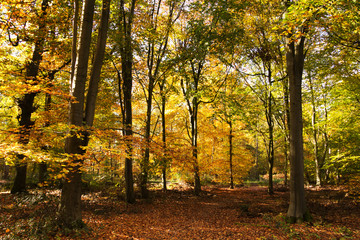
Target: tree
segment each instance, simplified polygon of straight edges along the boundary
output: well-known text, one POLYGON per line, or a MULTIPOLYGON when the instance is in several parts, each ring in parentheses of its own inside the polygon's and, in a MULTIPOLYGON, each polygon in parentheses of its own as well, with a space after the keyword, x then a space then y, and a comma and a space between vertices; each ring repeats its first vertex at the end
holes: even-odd
POLYGON ((194 177, 194 191, 195 195, 199 195, 201 191, 200 170, 198 159, 198 120, 199 104, 207 102, 201 100, 202 94, 206 87, 201 85, 204 81, 204 74, 208 62, 208 58, 210 54, 210 49, 213 45, 214 39, 214 33, 219 17, 213 9, 211 3, 207 5, 202 6, 195 2, 192 7, 197 12, 192 15, 193 19, 185 26, 183 40, 179 41, 179 49, 182 61, 178 67, 181 77, 180 81, 181 87, 186 103, 188 109, 190 130, 189 134, 192 150, 192 158, 194 177), (206 12, 209 19, 205 19, 203 14, 206 12), (211 16, 212 12, 215 16, 211 16))
MULTIPOLYGON (((169 37, 175 23, 179 17, 184 3, 182 3, 177 0, 173 0, 165 4, 161 1, 154 1, 149 4, 145 20, 147 21, 145 28, 147 29, 144 41, 146 52, 146 74, 146 84, 142 83, 147 106, 146 110, 145 129, 145 141, 144 154, 141 163, 141 171, 140 182, 141 194, 144 199, 149 197, 147 186, 149 166, 150 156, 150 137, 151 129, 152 103, 154 90, 157 84, 165 73, 169 70, 169 67, 163 65, 163 60, 167 57, 169 37), (168 12, 167 16, 160 10, 168 7, 168 12), (179 8, 178 13, 175 11, 179 8)), ((160 89, 163 93, 164 87, 164 81, 163 83, 159 83, 160 89)), ((165 118, 163 114, 162 119, 164 125, 165 118)), ((163 137, 164 146, 166 144, 163 137)), ((165 107, 163 105, 163 113, 165 107)))
MULTIPOLYGON (((307 22, 300 25, 293 25, 293 26, 287 35, 286 50, 286 65, 289 78, 290 108, 290 190, 290 202, 287 215, 291 220, 293 222, 301 222, 308 219, 305 197, 304 182, 304 170, 303 147, 303 140, 302 101, 302 79, 305 57, 304 50, 306 37, 305 35, 308 30, 307 22)), ((288 12, 294 11, 296 16, 296 7, 297 1, 287 1, 286 4, 288 12)))
MULTIPOLYGON (((329 142, 328 115, 329 115, 331 91, 335 83, 333 79, 334 69, 330 70, 330 66, 334 65, 332 53, 332 49, 323 44, 326 41, 319 39, 321 40, 316 40, 319 44, 314 43, 308 50, 307 59, 304 68, 305 72, 304 93, 304 104, 305 108, 304 115, 304 129, 305 134, 308 134, 308 141, 313 153, 313 161, 312 163, 315 167, 314 176, 315 174, 315 183, 318 187, 323 183, 324 177, 324 171, 323 167, 328 156, 329 148, 329 142)), ((308 168, 307 171, 314 169, 312 168, 308 168)), ((309 183, 313 179, 308 179, 309 183)))
MULTIPOLYGON (((39 15, 38 25, 38 29, 35 37, 34 48, 31 61, 26 65, 26 69, 25 84, 30 86, 36 85, 40 65, 44 51, 44 47, 46 34, 46 18, 47 12, 49 5, 49 0, 43 0, 41 4, 41 9, 39 15)), ((34 105, 34 101, 37 91, 32 89, 30 92, 24 94, 18 101, 18 105, 20 109, 20 113, 18 117, 19 121, 19 143, 26 146, 30 140, 30 132, 32 127, 34 123, 31 119, 32 113, 37 109, 34 105)), ((27 169, 26 156, 20 153, 18 156, 19 160, 16 165, 16 175, 13 186, 10 193, 17 193, 26 191, 26 175, 27 169)))
POLYGON ((84 111, 85 99, 85 87, 87 79, 88 61, 90 52, 90 48, 95 2, 94 0, 86 0, 84 4, 81 23, 81 30, 79 46, 77 54, 75 67, 73 77, 72 95, 75 101, 71 101, 70 105, 69 122, 73 130, 70 132, 70 136, 66 138, 65 150, 69 157, 65 171, 66 175, 63 184, 59 209, 58 218, 61 224, 70 227, 77 227, 82 226, 81 201, 81 169, 83 162, 82 155, 87 151, 83 148, 88 145, 89 137, 89 132, 82 127, 91 127, 93 123, 95 111, 95 104, 99 79, 103 60, 106 43, 110 6, 110 0, 103 0, 102 12, 97 44, 93 66, 90 78, 88 93, 86 97, 86 107, 84 111))
POLYGON ((169 163, 168 164, 169 159, 167 147, 167 139, 166 122, 167 124, 166 117, 166 111, 167 95, 169 92, 169 88, 166 88, 168 84, 166 80, 166 76, 163 76, 161 80, 159 81, 158 86, 159 84, 160 101, 159 106, 161 117, 161 123, 162 131, 161 129, 162 137, 163 150, 162 163, 162 173, 163 191, 167 191, 167 170, 169 163))
MULTIPOLYGON (((239 120, 244 112, 246 106, 251 100, 249 94, 243 87, 241 83, 236 80, 235 76, 230 76, 228 79, 227 84, 220 89, 219 95, 212 105, 214 108, 215 113, 215 117, 220 119, 220 122, 225 122, 228 126, 227 138, 228 144, 227 143, 228 151, 228 166, 229 180, 230 189, 234 189, 235 182, 233 178, 241 173, 235 171, 236 167, 237 157, 241 151, 241 161, 243 165, 252 166, 246 162, 247 159, 245 153, 249 151, 246 147, 242 146, 241 147, 236 145, 236 142, 239 141, 239 134, 236 134, 236 131, 246 131, 240 127, 242 124, 239 120)), ((221 135, 219 133, 213 135, 221 135)))
POLYGON ((122 86, 119 93, 120 101, 122 105, 124 136, 126 140, 125 174, 125 183, 126 201, 129 203, 134 203, 135 201, 133 173, 133 158, 132 160, 133 149, 131 139, 133 135, 132 124, 132 92, 133 78, 132 74, 133 70, 133 49, 132 32, 136 0, 129 1, 130 7, 126 8, 124 0, 120 0, 119 30, 120 34, 120 51, 122 67, 121 77, 122 83, 119 82, 119 87, 122 86))
POLYGON ((186 81, 181 78, 181 87, 186 100, 189 113, 190 117, 190 133, 191 145, 193 149, 192 152, 192 157, 194 176, 194 189, 195 195, 199 195, 201 191, 201 186, 199 169, 198 156, 198 111, 200 102, 198 97, 199 93, 198 90, 200 78, 203 66, 205 62, 204 58, 196 62, 196 60, 190 60, 190 62, 192 73, 192 78, 193 82, 190 82, 190 79, 187 77, 185 77, 186 81))

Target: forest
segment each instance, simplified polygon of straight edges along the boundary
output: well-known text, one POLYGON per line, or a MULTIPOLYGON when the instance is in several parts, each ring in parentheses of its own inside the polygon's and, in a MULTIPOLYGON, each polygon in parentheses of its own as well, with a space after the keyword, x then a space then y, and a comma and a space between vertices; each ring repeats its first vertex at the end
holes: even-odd
POLYGON ((2 0, 0 10, 0 239, 360 239, 360 234, 360 118, 360 3, 354 0, 52 0, 2 0))

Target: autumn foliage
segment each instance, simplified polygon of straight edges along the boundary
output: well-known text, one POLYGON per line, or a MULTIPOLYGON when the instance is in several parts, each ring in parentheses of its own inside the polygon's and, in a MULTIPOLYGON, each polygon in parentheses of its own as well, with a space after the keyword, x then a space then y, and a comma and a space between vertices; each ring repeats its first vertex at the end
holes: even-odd
POLYGON ((355 1, 290 1, 270 0, 262 1, 232 0, 190 1, 176 0, 163 1, 107 0, 3 0, 0 7, 0 194, 1 202, 0 233, 5 239, 38 238, 154 239, 222 239, 359 238, 357 212, 360 182, 359 74, 359 4, 355 1), (288 225, 288 218, 299 224, 288 225))

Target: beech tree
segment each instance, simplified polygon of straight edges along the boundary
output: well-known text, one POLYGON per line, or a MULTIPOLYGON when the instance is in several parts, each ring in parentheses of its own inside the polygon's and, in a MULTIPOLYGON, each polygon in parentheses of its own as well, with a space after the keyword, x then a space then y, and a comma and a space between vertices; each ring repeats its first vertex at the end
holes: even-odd
POLYGON ((133 22, 135 15, 135 10, 136 0, 132 0, 128 2, 120 0, 120 10, 118 29, 120 34, 119 39, 119 43, 121 59, 121 69, 122 67, 121 77, 119 74, 119 94, 122 107, 124 135, 126 142, 125 172, 125 183, 126 201, 129 203, 134 203, 135 199, 133 173, 133 151, 132 140, 133 132, 132 128, 133 123, 132 114, 132 97, 133 75, 133 45, 132 36, 133 22), (125 7, 128 3, 130 8, 125 7))
MULTIPOLYGON (((145 53, 146 57, 146 77, 144 83, 141 81, 144 91, 147 106, 146 110, 145 129, 145 144, 143 157, 140 164, 141 166, 141 181, 140 179, 141 194, 143 198, 148 198, 148 191, 147 187, 150 155, 151 121, 153 103, 152 105, 154 90, 158 83, 159 83, 162 92, 164 85, 159 82, 162 77, 170 69, 165 65, 164 67, 164 60, 167 56, 169 38, 175 23, 180 15, 184 2, 174 0, 167 3, 160 1, 151 1, 147 7, 147 18, 145 18, 146 23, 144 23, 147 30, 144 37, 144 43, 146 51, 145 53), (160 10, 167 8, 168 12, 166 15, 160 10)), ((165 121, 164 115, 162 120, 165 121)))
POLYGON ((182 61, 178 67, 181 76, 180 81, 181 89, 186 102, 189 115, 189 123, 190 129, 189 134, 192 150, 192 161, 194 176, 194 192, 196 196, 201 193, 200 168, 198 160, 198 119, 199 105, 208 101, 202 101, 202 96, 208 89, 203 85, 204 73, 206 69, 210 53, 210 49, 213 45, 215 32, 219 18, 216 11, 212 7, 211 2, 202 6, 196 2, 192 4, 193 10, 192 20, 185 24, 184 29, 184 35, 178 43, 178 50, 181 55, 180 57, 182 61), (206 11, 208 19, 199 16, 200 14, 204 14, 206 11))
POLYGON ((66 138, 65 150, 69 157, 65 171, 66 174, 62 189, 58 218, 60 223, 68 227, 78 227, 82 225, 81 202, 81 169, 83 162, 83 154, 87 151, 83 148, 88 144, 90 131, 87 128, 92 126, 95 112, 95 105, 99 80, 104 54, 106 43, 110 6, 110 0, 104 0, 103 3, 101 19, 93 66, 91 73, 88 92, 85 100, 88 64, 89 57, 94 14, 95 0, 85 0, 83 9, 80 29, 81 31, 76 60, 72 82, 74 86, 71 89, 71 95, 75 98, 70 103, 69 123, 72 129, 70 136, 66 138), (83 108, 86 102, 86 109, 83 108))
MULTIPOLYGON (((47 13, 49 6, 49 0, 42 0, 41 7, 38 16, 39 16, 38 23, 38 28, 34 37, 34 48, 31 60, 27 63, 25 67, 26 71, 25 76, 25 85, 29 85, 29 89, 30 88, 38 83, 38 77, 39 69, 40 65, 44 51, 45 40, 46 36, 46 19, 47 13)), ((34 105, 34 99, 38 92, 37 90, 31 90, 25 94, 17 101, 20 111, 18 118, 19 122, 19 143, 26 146, 29 142, 31 128, 33 127, 34 123, 31 119, 32 113, 37 109, 34 105)), ((26 191, 26 183, 27 169, 26 156, 20 153, 18 156, 19 159, 16 164, 16 174, 13 186, 10 193, 17 193, 26 191)))
POLYGON ((289 78, 290 108, 290 129, 289 133, 290 137, 290 202, 287 215, 293 222, 301 222, 308 219, 308 214, 306 206, 304 184, 304 170, 303 147, 303 134, 302 105, 302 80, 305 57, 305 49, 306 35, 308 32, 308 22, 306 21, 300 24, 291 19, 291 13, 297 16, 296 8, 297 1, 287 1, 286 5, 288 13, 290 16, 287 23, 294 24, 289 26, 290 29, 286 37, 286 65, 289 78))
MULTIPOLYGON (((228 175, 230 189, 235 189, 236 180, 240 181, 235 177, 241 174, 237 166, 240 162, 247 166, 251 167, 251 164, 245 164, 248 158, 245 154, 250 151, 244 146, 239 146, 238 139, 241 131, 246 132, 245 127, 241 121, 241 115, 245 112, 246 106, 249 102, 253 101, 251 94, 247 92, 245 87, 236 79, 235 75, 233 75, 228 78, 226 85, 221 88, 218 98, 212 104, 215 112, 213 117, 219 118, 220 122, 224 122, 228 126, 227 131, 227 148, 228 158, 226 159, 228 163, 228 175), (239 155, 241 155, 241 159, 239 159, 239 155)), ((242 138, 246 138, 243 135, 242 138)))

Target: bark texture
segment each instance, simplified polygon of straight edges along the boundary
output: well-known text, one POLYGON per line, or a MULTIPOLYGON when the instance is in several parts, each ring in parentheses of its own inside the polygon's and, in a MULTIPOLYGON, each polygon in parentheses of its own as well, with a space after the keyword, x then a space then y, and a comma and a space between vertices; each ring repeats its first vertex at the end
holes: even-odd
POLYGON ((126 10, 124 0, 121 0, 120 3, 120 25, 119 25, 122 36, 121 37, 121 48, 122 76, 122 91, 118 94, 123 96, 123 115, 124 134, 126 141, 125 174, 125 187, 126 201, 129 203, 134 203, 135 201, 134 187, 133 172, 133 158, 132 154, 133 152, 132 141, 131 139, 133 134, 132 127, 132 83, 133 79, 132 75, 133 67, 133 55, 132 38, 131 40, 132 32, 132 27, 134 15, 136 0, 131 0, 130 7, 129 11, 126 10))
MULTIPOLYGON (((59 205, 58 219, 60 223, 68 227, 79 227, 82 225, 81 202, 81 173, 80 169, 83 160, 78 156, 84 153, 83 147, 85 143, 83 138, 78 136, 78 131, 74 130, 66 140, 65 145, 65 150, 67 154, 70 154, 67 170, 69 171, 63 183, 60 206, 59 205)), ((86 0, 84 4, 81 23, 81 33, 78 52, 72 81, 73 83, 72 95, 76 101, 72 101, 70 105, 69 124, 78 127, 83 126, 84 114, 85 92, 85 86, 87 78, 88 64, 92 31, 95 0, 86 0)))
POLYGON ((159 84, 160 89, 161 101, 161 105, 160 110, 161 114, 162 130, 162 141, 163 147, 162 166, 162 177, 163 187, 163 191, 167 191, 167 170, 168 160, 167 156, 166 127, 166 119, 165 115, 166 105, 166 95, 164 91, 164 88, 166 83, 165 77, 159 84))
POLYGON ((274 192, 273 187, 273 178, 274 156, 274 126, 272 108, 272 76, 271 65, 269 62, 267 67, 268 73, 267 78, 268 82, 268 86, 266 100, 266 108, 265 106, 266 112, 266 117, 269 131, 268 142, 268 151, 267 149, 268 159, 269 172, 268 191, 271 196, 274 192))
MULTIPOLYGON (((78 53, 76 57, 76 62, 72 81, 74 86, 72 90, 72 96, 77 100, 70 103, 70 109, 69 124, 76 127, 80 127, 84 126, 88 127, 93 125, 95 110, 95 106, 99 83, 106 42, 109 16, 110 0, 103 0, 101 19, 94 62, 91 74, 88 92, 86 100, 86 107, 84 112, 85 96, 85 87, 87 79, 88 65, 94 12, 95 0, 86 0, 84 3, 81 25, 81 33, 78 53)), ((84 146, 87 146, 90 132, 82 130, 76 129, 71 132, 71 136, 66 139, 65 148, 66 153, 70 154, 69 162, 67 167, 68 173, 63 184, 61 199, 58 216, 60 223, 68 227, 82 227, 81 200, 81 167, 83 163, 82 155, 85 153, 84 146)))
POLYGON ((229 129, 229 163, 230 181, 230 189, 234 189, 233 169, 233 137, 233 130, 232 121, 230 120, 228 121, 229 129))
POLYGON ((303 148, 303 136, 302 129, 303 131, 302 110, 302 93, 301 89, 303 68, 304 64, 304 47, 305 37, 301 37, 300 41, 295 41, 291 39, 288 39, 286 56, 287 70, 289 77, 290 105, 290 204, 288 210, 287 215, 291 220, 293 222, 301 222, 307 219, 307 211, 305 198, 304 181, 304 171, 303 148))

